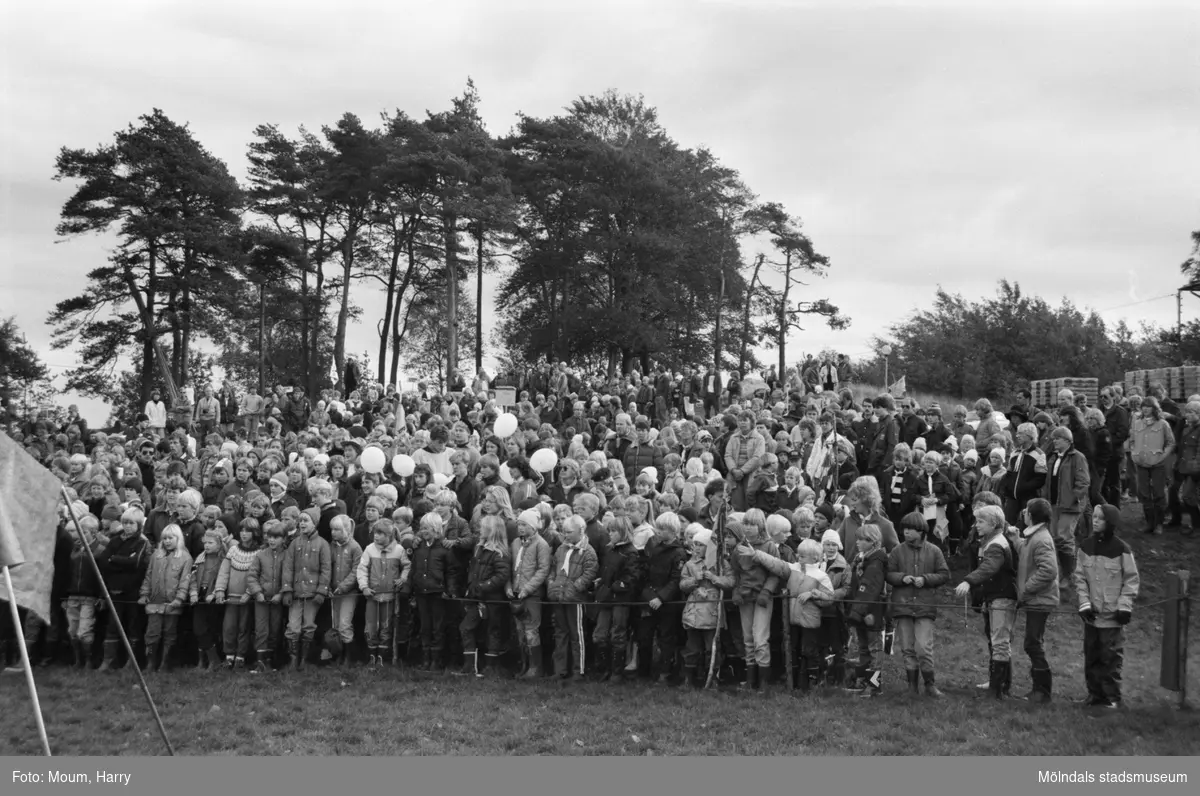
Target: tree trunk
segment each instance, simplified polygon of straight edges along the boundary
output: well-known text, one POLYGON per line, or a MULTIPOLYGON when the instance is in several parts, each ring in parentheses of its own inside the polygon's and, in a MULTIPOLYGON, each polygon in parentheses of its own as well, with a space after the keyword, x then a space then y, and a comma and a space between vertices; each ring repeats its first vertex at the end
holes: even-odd
POLYGON ((341 288, 340 302, 334 344, 334 362, 336 370, 335 389, 341 389, 345 363, 345 339, 349 310, 349 296, 354 253, 354 242, 357 230, 349 226, 342 244, 342 267, 343 276, 341 288))
MULTIPOLYGON (((152 241, 148 247, 148 274, 143 321, 145 325, 142 354, 141 394, 141 403, 142 407, 148 402, 153 385, 156 360, 155 342, 156 338, 154 317, 155 305, 155 294, 157 286, 157 244, 152 241)), ((136 286, 131 283, 131 289, 136 293, 136 286)))
MULTIPOLYGON (((307 385, 311 383, 312 355, 312 346, 310 341, 312 324, 309 279, 310 262, 306 250, 301 267, 301 283, 300 287, 301 297, 301 342, 302 382, 307 385)), ((265 391, 261 396, 266 397, 265 391)))
POLYGON ((401 247, 393 236, 392 258, 388 278, 385 308, 381 322, 382 326, 379 330, 380 341, 378 365, 379 381, 385 383, 387 364, 386 358, 389 338, 391 334, 391 324, 393 313, 393 303, 395 299, 395 291, 401 247))
POLYGON ((457 218, 454 212, 444 212, 443 217, 443 226, 445 245, 445 262, 447 286, 446 353, 446 364, 445 373, 448 381, 450 375, 457 367, 457 347, 458 343, 457 324, 457 234, 457 218))
POLYGON ((178 290, 174 287, 169 291, 166 309, 166 314, 168 318, 171 331, 172 341, 171 370, 172 378, 180 390, 184 386, 181 380, 180 357, 181 342, 178 321, 178 290))
POLYGON ((265 397, 265 347, 264 343, 265 329, 265 281, 259 283, 259 300, 258 355, 258 394, 265 397))
POLYGON ((739 366, 738 371, 741 376, 745 377, 748 345, 751 335, 751 319, 754 294, 760 270, 765 259, 765 255, 759 255, 756 259, 752 274, 752 278, 747 290, 744 305, 742 336, 739 351, 739 366))
POLYGON ((181 291, 179 316, 180 326, 180 384, 185 383, 188 379, 191 320, 190 316, 191 304, 190 288, 185 283, 181 291))
POLYGON ((779 316, 778 321, 779 326, 778 349, 778 377, 783 382, 786 369, 786 345, 788 330, 787 312, 791 283, 791 271, 792 253, 789 249, 786 255, 785 268, 785 282, 780 302, 779 316))
POLYGON ((477 224, 476 230, 477 254, 477 279, 476 312, 475 370, 477 374, 482 368, 483 333, 482 326, 483 285, 484 269, 484 229, 482 219, 477 224))

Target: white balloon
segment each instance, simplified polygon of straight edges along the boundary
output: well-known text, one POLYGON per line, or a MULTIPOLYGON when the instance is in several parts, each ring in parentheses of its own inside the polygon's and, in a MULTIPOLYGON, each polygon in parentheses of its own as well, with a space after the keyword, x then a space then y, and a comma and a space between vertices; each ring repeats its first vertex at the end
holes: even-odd
POLYGON ((501 463, 499 470, 499 476, 502 482, 511 486, 514 482, 514 479, 506 463, 501 463))
POLYGON ((546 473, 552 471, 556 466, 558 462, 557 454, 552 450, 548 448, 543 448, 534 452, 530 459, 530 463, 534 470, 540 473, 546 473))
POLYGON ((442 473, 433 473, 433 482, 440 487, 447 487, 451 480, 450 477, 442 473))
POLYGON ((494 435, 501 439, 506 439, 516 432, 518 426, 518 422, 516 417, 509 413, 502 413, 496 420, 493 427, 494 435))
POLYGON ((378 474, 382 472, 386 463, 386 458, 383 450, 374 446, 365 449, 362 453, 359 458, 360 463, 366 472, 378 474))
POLYGON ((408 454, 397 454, 392 461, 392 467, 395 472, 402 477, 408 477, 412 475, 415 469, 415 462, 408 454))

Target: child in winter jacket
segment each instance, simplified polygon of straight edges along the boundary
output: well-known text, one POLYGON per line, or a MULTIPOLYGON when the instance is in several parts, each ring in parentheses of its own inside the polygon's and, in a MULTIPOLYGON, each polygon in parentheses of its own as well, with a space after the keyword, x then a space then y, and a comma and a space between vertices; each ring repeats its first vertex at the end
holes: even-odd
POLYGON ((786 578, 786 587, 790 597, 790 619, 787 630, 791 637, 794 685, 805 691, 819 677, 821 610, 833 597, 833 586, 828 576, 819 565, 822 555, 821 544, 812 539, 805 539, 798 545, 796 562, 790 563, 759 550, 753 553, 753 561, 781 579, 786 578))
POLYGON ((250 648, 252 607, 247 578, 257 552, 262 544, 261 529, 257 521, 247 517, 239 523, 239 537, 237 542, 229 549, 220 569, 216 585, 216 602, 225 604, 223 628, 223 645, 226 656, 226 665, 228 669, 242 668, 250 648))
POLYGON ((914 511, 901 520, 900 529, 905 541, 892 550, 888 560, 887 581, 893 588, 891 600, 893 616, 907 674, 910 693, 919 694, 920 680, 924 680, 927 694, 934 697, 942 696, 935 683, 934 662, 934 622, 937 614, 935 590, 949 581, 950 572, 941 549, 927 540, 928 524, 923 514, 914 511))
MULTIPOLYGON (((377 520, 371 530, 373 540, 363 551, 356 574, 358 585, 366 601, 364 631, 371 665, 389 663, 392 659, 393 641, 393 628, 392 617, 399 602, 405 601, 410 591, 410 562, 405 549, 397 542, 394 524, 387 519, 377 520)), ((403 646, 402 657, 407 651, 407 634, 397 640, 403 646)))
MULTIPOLYGON (((91 658, 96 614, 102 603, 100 586, 83 546, 84 542, 76 533, 72 533, 73 546, 70 557, 70 566, 65 607, 68 635, 71 640, 76 668, 86 668, 91 658)), ((104 542, 97 537, 100 523, 94 515, 89 514, 80 518, 80 526, 92 547, 93 556, 102 548, 104 542)))
POLYGON ((1131 621, 1133 605, 1140 587, 1139 575, 1131 548, 1116 534, 1120 527, 1120 512, 1115 506, 1106 504, 1095 507, 1093 514, 1093 533, 1080 545, 1078 565, 1074 575, 1080 614, 1084 621, 1085 669, 1088 693, 1087 704, 1102 708, 1115 709, 1121 706, 1121 678, 1123 657, 1124 627, 1131 621))
POLYGON ((441 517, 435 512, 429 512, 421 518, 418 532, 419 542, 413 553, 412 575, 413 591, 416 596, 419 618, 423 660, 419 670, 441 672, 446 668, 444 660, 446 596, 452 592, 450 579, 453 575, 450 559, 451 552, 441 544, 444 537, 444 527, 441 517))
POLYGON ((159 546, 152 558, 140 591, 139 603, 144 605, 148 618, 145 640, 147 653, 147 669, 151 674, 159 668, 158 655, 161 644, 163 669, 170 671, 173 667, 172 652, 176 642, 179 617, 189 595, 189 584, 192 561, 184 546, 183 535, 178 525, 167 525, 162 534, 159 546))
POLYGON ((476 604, 468 604, 459 628, 464 656, 462 673, 483 677, 484 668, 480 662, 476 636, 479 625, 487 623, 487 658, 494 662, 503 652, 504 631, 509 619, 508 606, 504 604, 506 587, 511 577, 511 554, 508 547, 506 523, 502 517, 495 515, 483 516, 480 522, 480 538, 473 551, 467 569, 466 597, 481 601, 476 604))
POLYGON ((197 670, 215 669, 220 663, 214 631, 222 625, 224 607, 216 602, 216 584, 224 558, 223 536, 219 530, 208 530, 202 540, 203 550, 194 560, 190 581, 189 601, 192 606, 192 627, 197 643, 199 663, 197 670))
POLYGON ((840 536, 836 530, 827 527, 821 535, 822 558, 819 565, 830 579, 833 590, 833 600, 821 607, 821 640, 822 664, 825 675, 825 682, 829 685, 841 685, 844 681, 846 656, 847 634, 843 605, 849 593, 850 575, 847 562, 842 554, 842 544, 840 536))
POLYGON ((344 667, 354 638, 353 620, 359 594, 357 579, 362 550, 353 537, 354 522, 347 515, 337 515, 330 520, 330 528, 332 536, 331 553, 331 611, 332 629, 340 637, 341 646, 338 663, 344 667))
POLYGON ((848 599, 847 623, 853 628, 857 649, 857 662, 852 681, 847 689, 863 696, 873 696, 881 693, 882 635, 884 623, 884 590, 886 583, 887 555, 883 547, 882 533, 877 525, 867 524, 859 527, 855 536, 857 554, 850 566, 852 574, 848 599))
POLYGON ((584 623, 582 602, 587 601, 599 568, 597 557, 585 534, 586 524, 582 517, 573 516, 566 519, 562 526, 563 542, 555 553, 554 565, 551 570, 547 591, 547 600, 553 603, 553 619, 555 643, 553 657, 556 673, 562 679, 583 680, 585 675, 584 662, 584 623))
POLYGON ((752 688, 760 688, 762 678, 770 672, 770 655, 769 636, 775 593, 779 578, 755 560, 754 552, 762 551, 778 559, 778 546, 765 537, 765 519, 760 526, 753 516, 763 514, 756 511, 747 512, 741 523, 730 521, 729 525, 735 536, 745 538, 747 548, 736 548, 732 560, 732 573, 734 578, 733 601, 739 610, 744 648, 747 683, 752 688))
POLYGON ((541 677, 541 651, 540 630, 542 619, 542 601, 553 560, 549 545, 541 535, 542 519, 537 511, 526 509, 516 519, 518 538, 511 542, 513 564, 510 583, 506 591, 516 623, 522 654, 521 675, 528 680, 541 677))
POLYGON ((283 619, 282 593, 286 530, 284 523, 273 519, 265 525, 265 547, 257 551, 247 576, 247 590, 253 599, 255 632, 256 671, 265 672, 269 667, 274 668, 272 663, 279 644, 283 619))
POLYGON ((288 608, 288 623, 285 633, 293 665, 297 671, 302 670, 315 636, 317 612, 329 594, 332 570, 330 544, 318 534, 316 524, 320 514, 315 508, 298 513, 296 532, 292 537, 284 558, 283 593, 283 605, 288 608))
MULTIPOLYGON (((691 542, 691 558, 684 564, 680 579, 680 592, 688 598, 683 613, 683 624, 687 637, 683 656, 686 685, 702 687, 712 663, 710 657, 715 636, 726 625, 720 613, 720 604, 724 590, 733 588, 734 582, 730 564, 724 551, 718 551, 710 529, 697 531, 691 542)), ((717 650, 716 668, 720 668, 720 650, 717 650)))
POLYGON ((603 525, 608 534, 609 546, 601 557, 595 591, 596 609, 593 641, 595 645, 598 679, 605 681, 620 674, 626 665, 626 649, 630 624, 630 602, 636 597, 641 579, 641 558, 632 541, 633 526, 627 517, 610 512, 604 516, 603 525))

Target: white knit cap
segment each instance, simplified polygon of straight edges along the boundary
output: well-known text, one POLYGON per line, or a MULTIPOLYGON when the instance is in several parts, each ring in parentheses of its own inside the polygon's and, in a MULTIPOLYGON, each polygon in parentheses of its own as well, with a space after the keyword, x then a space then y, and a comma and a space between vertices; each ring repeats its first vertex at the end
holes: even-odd
POLYGON ((836 530, 829 528, 822 534, 821 541, 822 545, 828 542, 832 542, 836 544, 838 549, 842 551, 843 547, 840 535, 836 530))
POLYGON ((537 530, 541 530, 542 526, 541 514, 533 509, 527 509, 518 514, 518 522, 526 523, 537 530))

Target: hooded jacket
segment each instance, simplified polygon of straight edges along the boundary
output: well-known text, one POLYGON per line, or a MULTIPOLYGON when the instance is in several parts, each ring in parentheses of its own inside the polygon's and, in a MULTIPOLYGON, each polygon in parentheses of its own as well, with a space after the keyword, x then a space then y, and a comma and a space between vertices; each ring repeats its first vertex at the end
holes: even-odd
POLYGON ((1121 626, 1114 616, 1119 611, 1127 611, 1131 613, 1140 588, 1140 579, 1132 550, 1116 533, 1121 517, 1114 507, 1105 505, 1103 509, 1107 527, 1103 533, 1090 535, 1079 547, 1078 562, 1074 577, 1080 612, 1092 608, 1096 613, 1095 626, 1099 628, 1115 628, 1121 626))
POLYGON ((1053 610, 1059 605, 1059 568, 1055 544, 1047 525, 1043 523, 1026 529, 1022 532, 1016 584, 1019 603, 1022 607, 1038 610, 1053 610))

